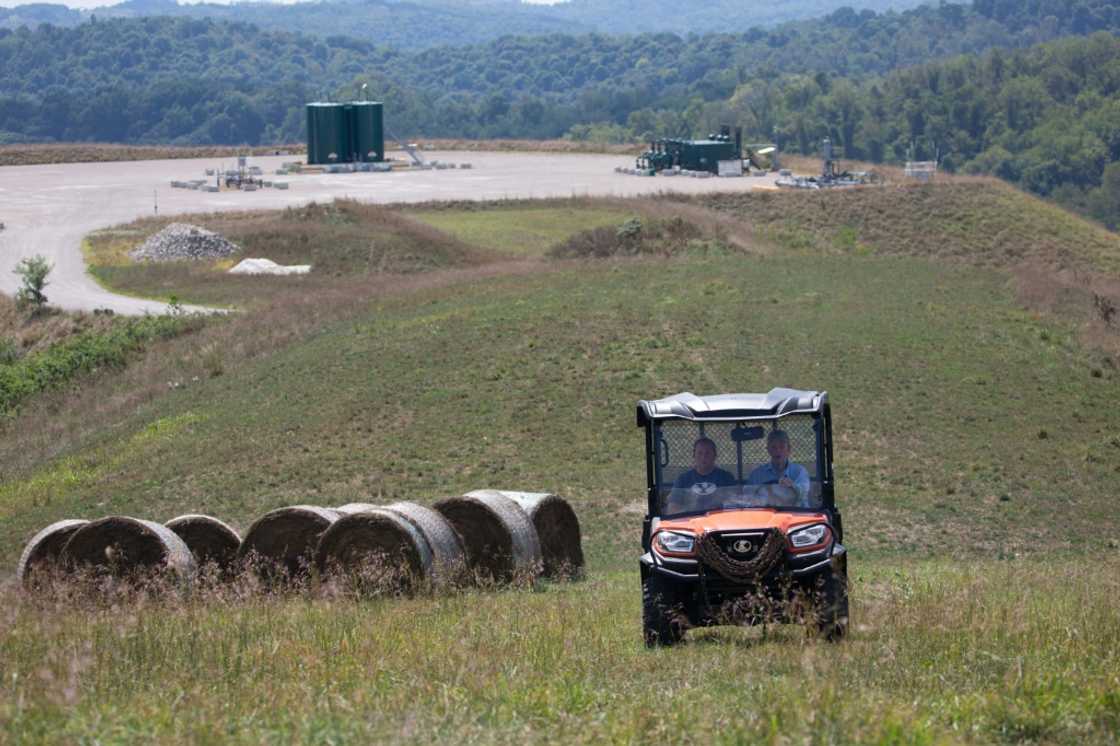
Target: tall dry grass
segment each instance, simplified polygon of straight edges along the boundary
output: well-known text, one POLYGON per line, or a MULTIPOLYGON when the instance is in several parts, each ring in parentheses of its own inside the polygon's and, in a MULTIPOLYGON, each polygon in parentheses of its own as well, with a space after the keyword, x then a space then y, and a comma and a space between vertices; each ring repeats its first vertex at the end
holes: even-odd
POLYGON ((104 331, 113 324, 113 317, 83 313, 66 313, 50 307, 48 286, 48 307, 37 314, 28 309, 22 309, 8 296, 0 293, 0 347, 8 343, 19 357, 41 351, 72 335, 88 331, 104 331))
POLYGON ((284 152, 296 155, 304 153, 307 147, 303 144, 273 145, 248 147, 232 146, 156 146, 103 143, 46 143, 34 144, 0 145, 0 166, 20 166, 63 163, 100 162, 204 158, 230 158, 240 154, 259 156, 284 152))
POLYGON ((1116 560, 1095 564, 1072 558, 1022 562, 859 562, 853 589, 853 631, 840 645, 821 642, 797 627, 694 631, 680 648, 648 652, 641 643, 636 572, 593 573, 586 584, 545 586, 537 592, 469 593, 433 598, 358 601, 311 592, 271 595, 236 590, 131 597, 123 601, 40 600, 6 589, 0 614, 0 724, 5 739, 26 744, 64 741, 385 742, 591 743, 649 741, 740 743, 1112 743, 1120 723, 1120 635, 1116 560))

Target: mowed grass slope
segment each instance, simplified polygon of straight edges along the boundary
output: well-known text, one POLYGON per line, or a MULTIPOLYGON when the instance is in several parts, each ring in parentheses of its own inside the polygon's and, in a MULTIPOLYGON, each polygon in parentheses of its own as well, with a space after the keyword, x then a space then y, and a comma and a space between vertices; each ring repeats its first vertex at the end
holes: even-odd
MULTIPOLYGON (((1112 405, 1117 377, 1078 346, 1072 329, 1018 309, 1002 274, 899 257, 754 258, 736 256, 575 266, 429 289, 370 303, 368 312, 321 329, 310 338, 216 377, 186 382, 118 427, 112 439, 11 479, 0 486, 0 514, 9 558, 30 529, 48 519, 92 511, 145 514, 165 518, 190 506, 244 523, 267 508, 298 502, 340 504, 361 498, 426 499, 487 486, 542 488, 572 495, 594 516, 607 517, 641 498, 644 476, 639 432, 632 426, 635 401, 682 391, 766 390, 776 385, 828 389, 835 403, 841 495, 850 512, 853 545, 867 551, 1046 551, 1108 540, 1088 527, 1112 521, 1120 413, 1112 405), (1056 504, 1069 506, 1059 521, 1048 521, 1056 504), (153 427, 161 434, 150 441, 141 436, 153 427)), ((636 531, 636 518, 588 523, 608 541, 636 531)))
MULTIPOLYGON (((1120 715, 1120 604, 1114 497, 1120 478, 1116 373, 1080 344, 1077 323, 1023 309, 1006 271, 882 252, 788 250, 778 244, 772 256, 731 255, 536 265, 531 271, 479 273, 365 295, 251 357, 230 356, 220 375, 175 378, 181 384, 130 407, 80 412, 105 426, 30 427, 0 433, 0 453, 10 465, 0 483, 0 560, 9 568, 31 532, 55 518, 122 513, 164 520, 185 511, 211 512, 240 526, 277 505, 434 498, 482 487, 556 491, 572 499, 583 523, 589 581, 520 592, 468 594, 441 599, 351 601, 322 593, 150 603, 108 609, 55 607, 11 594, 0 619, 0 723, 14 740, 586 741, 853 742, 1114 742, 1120 715), (833 397, 838 485, 851 559, 854 627, 850 640, 836 647, 809 641, 796 629, 698 634, 679 651, 649 653, 640 645, 637 559, 644 472, 635 401, 674 393, 766 390, 775 385, 828 389, 833 397)), ((259 333, 292 320, 275 309, 206 328, 191 345, 259 333)), ((108 379, 85 395, 112 399, 118 392, 108 379)), ((154 374, 174 373, 174 346, 154 374)))

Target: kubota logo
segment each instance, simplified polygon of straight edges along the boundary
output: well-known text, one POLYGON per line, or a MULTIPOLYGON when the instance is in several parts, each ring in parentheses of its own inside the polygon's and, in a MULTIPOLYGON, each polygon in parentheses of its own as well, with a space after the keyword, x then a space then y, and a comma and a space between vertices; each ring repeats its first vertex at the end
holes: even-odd
POLYGON ((733 542, 732 549, 735 553, 742 554, 748 554, 754 549, 753 545, 748 539, 740 539, 733 542))

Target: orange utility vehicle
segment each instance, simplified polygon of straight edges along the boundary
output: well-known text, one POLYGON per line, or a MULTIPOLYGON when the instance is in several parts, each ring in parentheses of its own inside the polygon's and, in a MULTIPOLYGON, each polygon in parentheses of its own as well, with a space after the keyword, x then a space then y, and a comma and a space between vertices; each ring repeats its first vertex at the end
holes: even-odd
POLYGON ((847 566, 840 512, 835 503, 832 455, 831 413, 827 393, 777 388, 766 394, 731 394, 702 397, 687 393, 637 404, 637 425, 645 430, 648 507, 643 526, 641 568, 644 637, 648 646, 673 645, 690 626, 808 621, 830 640, 842 637, 848 626, 847 566))

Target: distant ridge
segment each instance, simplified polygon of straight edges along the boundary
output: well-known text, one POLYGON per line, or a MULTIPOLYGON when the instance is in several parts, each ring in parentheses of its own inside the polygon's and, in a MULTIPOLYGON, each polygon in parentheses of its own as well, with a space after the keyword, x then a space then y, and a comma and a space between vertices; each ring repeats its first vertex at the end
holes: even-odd
POLYGON ((922 4, 922 0, 780 0, 761 6, 726 0, 711 0, 681 13, 679 4, 670 0, 579 0, 553 5, 536 5, 507 0, 464 1, 446 0, 330 0, 284 4, 262 2, 178 4, 175 0, 128 0, 120 4, 88 10, 71 9, 64 5, 39 3, 0 9, 0 28, 36 27, 42 23, 71 28, 93 18, 190 17, 252 23, 264 29, 300 32, 326 37, 342 35, 377 40, 379 44, 402 49, 418 49, 448 45, 460 46, 484 42, 506 35, 582 34, 587 33, 629 34, 649 32, 695 33, 742 31, 754 27, 773 27, 786 22, 824 16, 844 6, 877 11, 902 10, 922 4))

